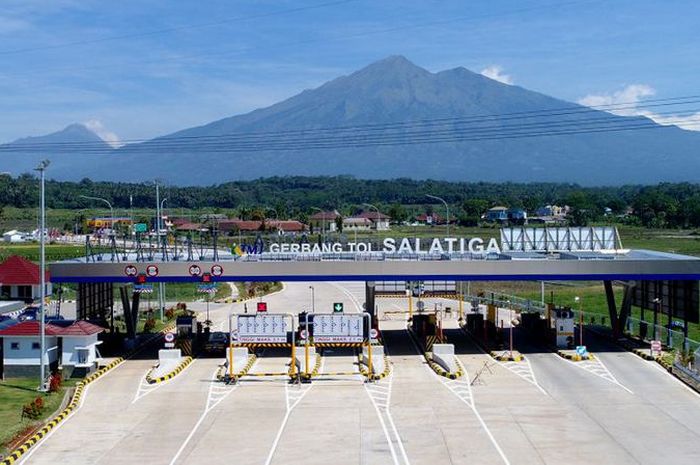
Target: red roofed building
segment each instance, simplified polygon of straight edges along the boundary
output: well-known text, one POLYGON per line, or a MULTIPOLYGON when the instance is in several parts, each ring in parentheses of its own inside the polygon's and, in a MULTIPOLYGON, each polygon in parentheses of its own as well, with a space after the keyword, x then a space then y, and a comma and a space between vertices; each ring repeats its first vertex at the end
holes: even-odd
MULTIPOLYGON (((86 321, 70 321, 60 320, 45 324, 46 344, 46 354, 43 361, 52 372, 60 367, 63 377, 84 376, 95 370, 101 358, 97 346, 102 342, 98 340, 98 334, 105 329, 86 321)), ((27 320, 0 330, 3 363, 0 367, 0 374, 4 377, 36 376, 39 371, 40 337, 40 322, 35 320, 27 320)))
MULTIPOLYGON (((40 297, 40 277, 39 266, 24 258, 19 256, 14 255, 7 258, 4 262, 0 263, 0 298, 5 299, 19 299, 30 302, 40 297)), ((45 275, 46 281, 46 296, 51 294, 50 276, 47 270, 45 275)))

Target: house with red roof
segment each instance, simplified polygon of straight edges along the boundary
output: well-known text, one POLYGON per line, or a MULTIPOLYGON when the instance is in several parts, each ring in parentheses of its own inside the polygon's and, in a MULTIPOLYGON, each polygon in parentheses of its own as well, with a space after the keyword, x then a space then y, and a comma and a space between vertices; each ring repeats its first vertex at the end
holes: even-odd
MULTIPOLYGON (((97 347, 102 343, 98 339, 98 334, 102 332, 103 328, 89 322, 80 320, 76 321, 60 320, 45 324, 46 346, 44 362, 50 371, 61 370, 62 376, 66 378, 73 376, 82 377, 96 370, 101 357, 97 347)), ((37 376, 40 370, 40 322, 35 320, 27 320, 0 329, 0 347, 2 362, 0 366, 0 376, 5 377, 14 377, 37 376)))
MULTIPOLYGON (((31 302, 40 297, 40 276, 39 266, 20 256, 14 255, 9 257, 0 264, 0 298, 5 299, 23 300, 26 302, 31 302)), ((45 275, 46 283, 46 296, 51 295, 52 290, 50 280, 50 276, 47 270, 45 275)))

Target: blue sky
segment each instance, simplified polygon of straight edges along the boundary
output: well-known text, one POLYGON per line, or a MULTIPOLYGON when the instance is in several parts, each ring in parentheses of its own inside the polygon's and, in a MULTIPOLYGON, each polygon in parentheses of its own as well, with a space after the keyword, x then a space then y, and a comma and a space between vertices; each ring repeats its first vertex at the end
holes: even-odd
POLYGON ((105 136, 126 139, 148 138, 265 106, 390 55, 399 54, 432 71, 461 66, 563 99, 591 104, 700 94, 700 48, 697 37, 700 2, 667 0, 565 1, 494 0, 490 2, 389 0, 235 1, 122 0, 117 3, 93 0, 3 0, 0 21, 0 142, 56 131, 73 122, 88 122, 105 136))

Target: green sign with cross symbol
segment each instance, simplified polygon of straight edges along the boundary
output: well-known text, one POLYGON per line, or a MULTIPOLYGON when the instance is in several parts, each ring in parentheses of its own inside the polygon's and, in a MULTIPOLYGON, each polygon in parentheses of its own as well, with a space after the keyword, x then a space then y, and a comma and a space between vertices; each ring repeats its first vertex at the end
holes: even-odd
POLYGON ((333 312, 336 313, 342 313, 343 311, 344 306, 343 303, 339 302, 337 302, 333 304, 333 312))

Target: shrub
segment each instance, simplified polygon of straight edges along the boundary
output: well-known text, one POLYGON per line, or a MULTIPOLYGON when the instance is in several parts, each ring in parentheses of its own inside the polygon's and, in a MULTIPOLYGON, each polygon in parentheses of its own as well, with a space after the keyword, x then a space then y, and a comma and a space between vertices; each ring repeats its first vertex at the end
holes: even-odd
POLYGON ((165 315, 166 319, 170 320, 174 318, 175 314, 175 308, 171 307, 166 310, 165 315))
POLYGON ((34 420, 39 419, 41 415, 42 411, 44 407, 44 402, 41 397, 37 397, 32 401, 24 405, 22 409, 22 418, 28 418, 34 420))
POLYGON ((149 332, 153 331, 156 325, 156 321, 154 318, 150 317, 144 324, 144 329, 143 327, 144 332, 149 332))
POLYGON ((57 392, 60 390, 62 383, 62 379, 61 375, 57 373, 53 373, 50 378, 49 383, 49 392, 57 392))

